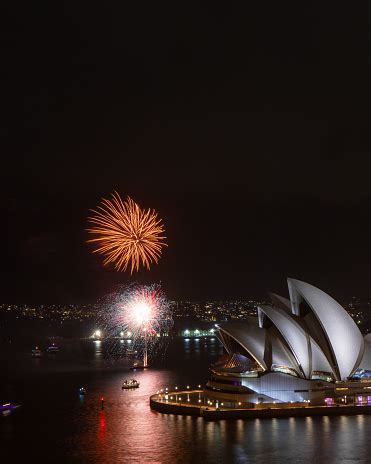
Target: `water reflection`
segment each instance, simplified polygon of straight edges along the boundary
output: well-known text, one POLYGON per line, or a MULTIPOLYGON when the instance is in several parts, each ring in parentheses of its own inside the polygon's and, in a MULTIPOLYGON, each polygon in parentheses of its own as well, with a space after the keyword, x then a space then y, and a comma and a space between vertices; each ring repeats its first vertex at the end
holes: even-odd
MULTIPOLYGON (((158 462, 166 463, 186 462, 227 462, 276 463, 283 462, 318 463, 366 462, 371 425, 371 416, 297 418, 268 420, 264 419, 208 422, 199 417, 165 415, 149 410, 149 396, 162 388, 167 387, 206 384, 209 363, 215 361, 221 350, 218 340, 181 340, 175 341, 164 358, 157 361, 157 367, 146 371, 130 372, 125 355, 125 343, 117 343, 124 348, 113 358, 104 342, 77 345, 68 348, 52 360, 42 360, 34 370, 24 371, 20 384, 28 386, 22 390, 22 412, 0 417, 0 435, 4 449, 12 450, 13 462, 17 462, 17 452, 26 449, 30 461, 48 462, 51 456, 58 462, 158 462), (123 378, 135 377, 141 384, 138 390, 122 391, 121 386, 123 378), (81 398, 78 393, 80 386, 85 386, 88 394, 81 398), (40 448, 34 444, 40 442, 40 437, 48 437, 40 448), (101 395, 105 398, 104 411, 101 411, 101 395)), ((26 359, 23 363, 32 365, 32 359, 26 359)))
POLYGON ((103 440, 105 438, 106 422, 105 412, 103 411, 100 412, 99 421, 99 435, 98 433, 99 440, 103 440))

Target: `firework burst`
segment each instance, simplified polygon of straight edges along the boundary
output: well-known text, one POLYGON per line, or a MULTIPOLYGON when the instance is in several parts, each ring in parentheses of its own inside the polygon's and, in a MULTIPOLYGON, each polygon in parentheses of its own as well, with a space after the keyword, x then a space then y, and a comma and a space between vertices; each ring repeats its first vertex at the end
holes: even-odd
POLYGON ((130 268, 131 275, 134 270, 139 271, 141 264, 149 270, 153 263, 157 264, 162 252, 162 247, 166 246, 164 232, 164 227, 156 212, 150 209, 143 209, 128 196, 124 202, 117 192, 113 192, 110 200, 102 199, 96 210, 90 210, 95 214, 87 219, 94 226, 86 230, 95 237, 87 240, 96 246, 94 253, 102 254, 105 258, 104 265, 113 264, 117 271, 125 271, 130 268))
MULTIPOLYGON (((130 349, 139 359, 144 357, 146 365, 147 351, 149 356, 151 356, 160 351, 164 352, 168 342, 170 330, 173 324, 173 321, 170 309, 170 305, 159 285, 144 286, 133 284, 129 286, 122 287, 116 292, 106 297, 103 307, 101 322, 99 320, 99 327, 102 327, 106 337, 115 340, 120 334, 131 341, 130 349)), ((121 351, 118 346, 120 342, 116 341, 112 346, 111 350, 113 353, 121 351)))

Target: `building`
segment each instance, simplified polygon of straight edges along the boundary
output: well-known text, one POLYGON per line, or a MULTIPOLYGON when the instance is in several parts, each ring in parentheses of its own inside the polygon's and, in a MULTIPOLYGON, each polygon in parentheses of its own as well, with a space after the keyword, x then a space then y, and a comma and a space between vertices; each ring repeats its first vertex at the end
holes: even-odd
POLYGON ((307 283, 288 278, 289 299, 271 293, 272 305, 259 305, 257 318, 247 318, 244 322, 219 324, 217 333, 227 352, 226 358, 211 367, 211 376, 207 386, 210 393, 228 399, 254 403, 304 401, 319 404, 327 404, 371 403, 371 334, 363 337, 357 325, 341 305, 323 291, 307 283))

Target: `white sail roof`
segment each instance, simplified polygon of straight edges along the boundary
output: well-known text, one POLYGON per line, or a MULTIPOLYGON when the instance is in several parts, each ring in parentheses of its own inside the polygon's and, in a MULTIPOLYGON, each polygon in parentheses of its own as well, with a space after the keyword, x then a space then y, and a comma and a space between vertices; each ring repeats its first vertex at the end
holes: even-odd
POLYGON ((296 360, 300 370, 305 378, 310 378, 313 371, 319 371, 332 372, 331 368, 326 358, 316 343, 305 331, 302 327, 288 312, 281 308, 268 306, 264 305, 259 307, 259 311, 263 312, 272 322, 282 335, 296 360))
POLYGON ((266 333, 264 329, 260 329, 257 323, 254 319, 249 318, 247 323, 225 323, 218 326, 222 333, 225 333, 231 337, 244 348, 257 363, 265 370, 268 368, 265 362, 264 356, 265 352, 265 341, 266 333))
POLYGON ((288 283, 293 314, 300 316, 301 311, 300 304, 304 300, 314 313, 322 328, 333 354, 339 373, 340 379, 345 379, 351 375, 358 366, 363 355, 364 349, 364 343, 362 335, 354 321, 344 309, 331 297, 321 290, 307 283, 294 279, 288 279, 288 283))

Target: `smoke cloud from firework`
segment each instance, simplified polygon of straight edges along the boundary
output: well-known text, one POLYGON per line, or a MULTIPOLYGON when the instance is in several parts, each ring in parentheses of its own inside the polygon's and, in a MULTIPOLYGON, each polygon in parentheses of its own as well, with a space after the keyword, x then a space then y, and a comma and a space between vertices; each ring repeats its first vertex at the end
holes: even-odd
POLYGON ((160 285, 156 284, 146 286, 135 284, 121 287, 114 293, 105 298, 102 313, 100 317, 99 325, 102 329, 104 336, 116 341, 110 351, 114 354, 120 342, 120 335, 131 340, 130 348, 132 352, 136 352, 136 357, 141 358, 145 348, 148 350, 149 357, 153 356, 157 353, 165 351, 169 340, 169 333, 173 323, 172 315, 170 309, 170 305, 160 285))

